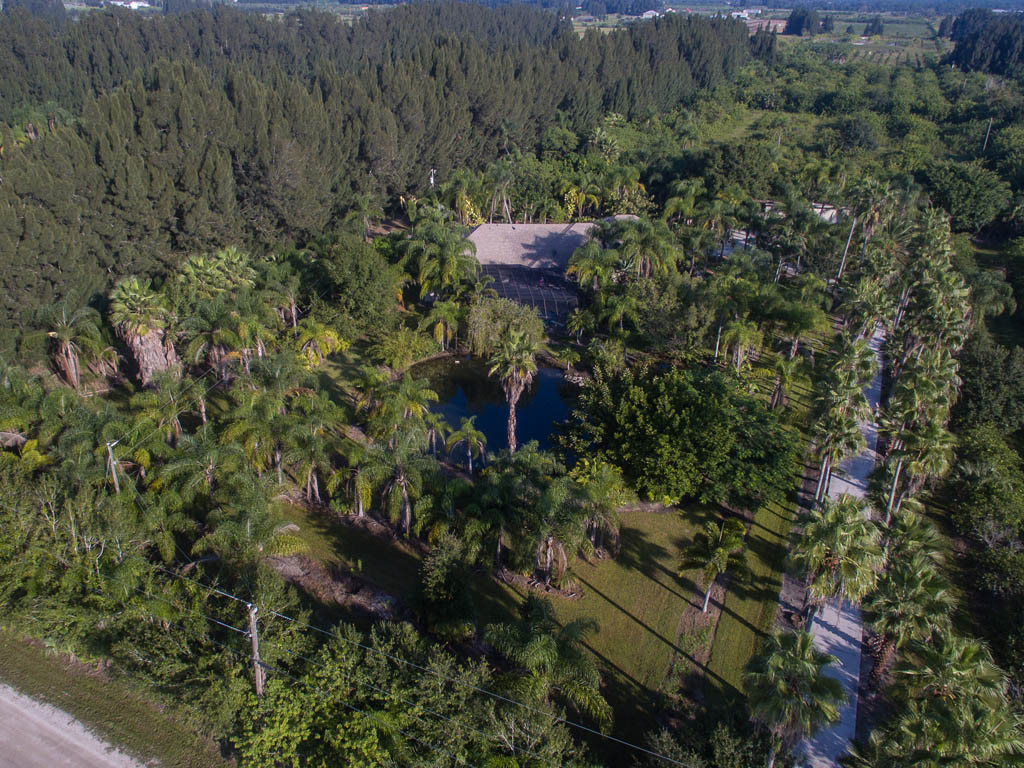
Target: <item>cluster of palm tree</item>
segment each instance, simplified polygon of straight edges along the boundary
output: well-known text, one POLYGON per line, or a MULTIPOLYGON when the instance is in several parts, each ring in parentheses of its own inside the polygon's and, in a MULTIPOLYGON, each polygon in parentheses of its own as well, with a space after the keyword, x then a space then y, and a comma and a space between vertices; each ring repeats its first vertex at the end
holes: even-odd
POLYGON ((620 161, 614 140, 607 131, 598 128, 589 144, 594 151, 584 156, 574 154, 566 159, 549 157, 542 160, 514 149, 478 172, 463 168, 457 170, 439 184, 432 197, 453 212, 461 226, 474 226, 485 222, 540 223, 584 220, 603 215, 645 213, 653 207, 650 196, 640 180, 641 168, 620 161))
POLYGON ((609 332, 625 336, 628 324, 642 333, 650 292, 646 283, 654 279, 679 291, 677 281, 682 281, 686 301, 711 335, 700 340, 700 355, 713 348, 713 357, 729 356, 736 372, 742 373, 767 339, 778 341, 775 382, 771 398, 773 408, 785 403, 786 390, 803 363, 798 357, 801 345, 810 336, 827 328, 827 319, 822 308, 825 298, 825 283, 809 273, 789 276, 783 281, 774 281, 771 254, 756 248, 736 250, 714 269, 690 277, 677 274, 684 250, 678 237, 662 223, 642 219, 599 222, 592 231, 592 237, 572 255, 566 275, 576 279, 589 297, 589 304, 570 313, 566 328, 579 341, 604 324, 609 332))

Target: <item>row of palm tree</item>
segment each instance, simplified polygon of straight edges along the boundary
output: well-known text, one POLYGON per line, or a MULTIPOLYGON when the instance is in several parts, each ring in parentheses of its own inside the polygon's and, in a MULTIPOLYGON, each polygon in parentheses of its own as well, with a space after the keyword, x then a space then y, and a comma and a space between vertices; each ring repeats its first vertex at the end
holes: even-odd
MULTIPOLYGON (((842 290, 849 336, 834 348, 819 404, 818 438, 823 456, 815 506, 803 514, 791 557, 794 567, 808 578, 812 607, 832 598, 861 604, 873 633, 874 685, 893 678, 887 692, 894 705, 894 715, 842 761, 849 766, 995 765, 1024 753, 1021 722, 1006 699, 1005 679, 981 644, 957 634, 949 622, 954 603, 934 528, 918 512, 922 505, 916 497, 929 479, 941 477, 949 467, 951 440, 945 426, 958 386, 955 357, 970 318, 965 296, 949 261, 948 224, 929 210, 903 231, 894 225, 897 211, 909 212, 886 188, 872 185, 876 203, 859 208, 862 261, 848 273, 842 290), (868 418, 861 391, 874 372, 862 338, 879 322, 887 329, 894 383, 880 423, 887 442, 884 489, 873 498, 884 514, 872 521, 864 502, 849 497, 827 500, 829 466, 861 446, 859 422, 868 418)), ((772 733, 773 753, 837 719, 841 690, 823 671, 834 660, 814 651, 807 633, 789 633, 774 637, 750 665, 745 680, 752 714, 772 733)))

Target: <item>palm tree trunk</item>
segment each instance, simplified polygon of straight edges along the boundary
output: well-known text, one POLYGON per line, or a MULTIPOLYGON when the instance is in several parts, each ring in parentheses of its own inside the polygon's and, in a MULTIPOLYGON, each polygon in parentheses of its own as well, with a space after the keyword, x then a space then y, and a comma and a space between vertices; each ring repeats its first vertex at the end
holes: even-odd
POLYGON ((551 573, 553 562, 553 537, 549 536, 545 543, 545 584, 550 586, 551 577, 551 573))
POLYGON ((712 581, 708 586, 706 592, 702 610, 703 613, 707 613, 712 589, 714 581, 712 581))
POLYGON ((851 227, 843 253, 841 261, 836 278, 837 282, 841 279, 845 266, 849 249, 852 239, 856 224, 856 216, 854 216, 852 222, 851 227))
POLYGON ((901 458, 897 461, 897 466, 893 481, 887 506, 885 524, 887 528, 891 521, 893 507, 901 470, 902 469, 903 459, 901 458))
POLYGON ((404 483, 402 486, 402 529, 405 536, 408 537, 411 531, 411 520, 412 514, 411 503, 408 494, 408 489, 404 483))
POLYGON ((517 447, 516 432, 516 402, 519 397, 509 398, 509 411, 507 427, 507 437, 510 454, 514 453, 517 447))
POLYGON ((822 461, 819 472, 819 478, 815 494, 815 501, 819 501, 822 495, 822 491, 824 484, 828 467, 828 455, 826 454, 822 456, 822 461))
POLYGON ((874 668, 872 671, 871 679, 872 683, 877 690, 891 661, 896 651, 896 644, 893 638, 887 637, 881 645, 878 654, 876 655, 874 668))
POLYGON ((473 473, 472 450, 472 446, 467 441, 467 446, 468 468, 469 474, 472 475, 473 473))

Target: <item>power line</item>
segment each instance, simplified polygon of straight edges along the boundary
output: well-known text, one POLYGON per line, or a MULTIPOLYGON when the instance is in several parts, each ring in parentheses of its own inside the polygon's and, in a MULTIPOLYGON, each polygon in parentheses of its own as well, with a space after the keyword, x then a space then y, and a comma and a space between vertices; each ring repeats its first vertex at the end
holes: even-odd
MULTIPOLYGON (((496 740, 495 735, 480 730, 472 726, 460 723, 452 718, 429 709, 415 702, 376 686, 371 683, 365 682, 366 686, 386 696, 391 695, 411 707, 420 709, 428 714, 453 723, 458 727, 471 731, 489 741, 496 740)), ((326 666, 320 662, 293 651, 276 642, 264 640, 264 645, 268 645, 282 649, 287 653, 308 663, 326 670, 326 666)), ((511 751, 524 753, 538 760, 550 763, 547 759, 525 748, 510 747, 511 751)))
MULTIPOLYGON (((444 753, 453 759, 457 763, 461 762, 471 768, 475 767, 467 761, 460 761, 459 757, 450 751, 419 738, 386 722, 377 714, 366 711, 341 699, 336 701, 349 709, 369 718, 375 719, 387 730, 396 732, 414 741, 435 751, 444 753)), ((322 688, 299 678, 285 671, 269 665, 262 661, 256 663, 262 668, 288 678, 327 696, 331 696, 330 692, 326 691, 322 688)), ((206 640, 224 649, 242 664, 248 665, 249 661, 241 653, 222 642, 212 637, 205 637, 206 640)), ((414 706, 411 702, 385 690, 364 681, 352 680, 358 686, 367 686, 387 696, 398 699, 409 705, 414 706)), ((163 621, 187 634, 188 629, 176 621, 169 621, 150 614, 151 618, 159 621, 163 621)), ((204 618, 248 636, 248 631, 222 623, 211 617, 200 614, 204 618)), ((145 591, 137 587, 132 587, 151 598, 160 600, 174 607, 178 607, 166 600, 145 591)), ((294 655, 310 663, 316 663, 298 654, 288 651, 294 655)), ((107 576, 112 580, 130 586, 112 577, 107 576)), ((278 645, 275 643, 268 643, 264 640, 265 644, 278 645)), ((219 676, 227 682, 226 678, 219 676)))
MULTIPOLYGON (((386 696, 390 696, 413 708, 418 708, 430 715, 455 724, 459 727, 469 730, 489 741, 497 741, 495 734, 490 734, 468 725, 459 723, 450 717, 425 707, 415 702, 367 682, 362 684, 386 696)), ((160 596, 111 576, 103 577, 130 588, 151 599, 158 600, 174 608, 181 610, 188 610, 187 608, 160 596)), ((278 648, 289 654, 310 664, 326 670, 327 668, 324 664, 292 650, 281 643, 263 638, 262 645, 278 648)), ((200 612, 199 616, 215 624, 245 636, 249 636, 249 631, 226 623, 200 612)), ((513 752, 519 751, 541 761, 550 762, 541 756, 527 749, 511 747, 513 752)), ((217 589, 218 594, 227 595, 217 589)), ((262 662, 258 661, 259 666, 265 666, 262 662)))
MULTIPOLYGON (((339 633, 330 631, 299 620, 271 609, 269 613, 282 619, 293 622, 308 629, 332 638, 337 639, 406 666, 432 675, 449 683, 457 684, 481 694, 531 712, 550 718, 552 722, 556 722, 630 749, 685 768, 685 763, 660 753, 605 733, 585 725, 529 705, 498 693, 464 681, 447 677, 432 669, 346 637, 339 633)), ((249 601, 181 574, 177 574, 160 566, 154 567, 176 578, 188 581, 224 597, 248 606, 252 604, 249 601)), ((248 635, 247 631, 228 625, 229 629, 248 635)), ((261 666, 270 669, 263 662, 259 662, 261 666)), ((202 616, 217 623, 215 619, 202 616)))
MULTIPOLYGON (((571 727, 613 742, 630 749, 673 764, 685 766, 686 764, 624 739, 616 737, 585 725, 537 708, 486 688, 459 680, 447 677, 427 667, 371 646, 346 637, 338 633, 300 621, 293 617, 272 609, 267 612, 310 630, 358 647, 389 659, 397 663, 434 676, 450 683, 455 683, 481 694, 491 697, 527 711, 550 718, 554 722, 571 727)), ((240 597, 222 591, 186 577, 181 577, 165 569, 177 577, 214 591, 228 599, 247 602, 240 597)))

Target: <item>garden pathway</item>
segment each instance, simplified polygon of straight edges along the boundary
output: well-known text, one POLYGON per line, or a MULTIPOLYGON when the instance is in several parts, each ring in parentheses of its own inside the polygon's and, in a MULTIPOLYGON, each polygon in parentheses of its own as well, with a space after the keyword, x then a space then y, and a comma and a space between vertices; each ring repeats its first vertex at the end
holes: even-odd
MULTIPOLYGON (((848 698, 846 704, 841 708, 839 721, 830 729, 819 731, 813 738, 803 741, 798 749, 798 764, 810 768, 833 768, 838 765, 839 758, 847 752, 850 740, 854 737, 857 717, 857 698, 859 685, 862 638, 862 622, 859 609, 844 601, 841 605, 833 601, 829 603, 815 615, 811 628, 815 649, 837 656, 838 662, 828 672, 839 679, 848 698)), ((876 461, 877 425, 873 418, 861 423, 861 430, 867 444, 862 452, 843 461, 830 482, 829 497, 834 499, 845 493, 860 498, 865 496, 868 478, 876 461)), ((884 333, 877 327, 869 343, 875 353, 879 371, 864 391, 872 410, 876 409, 880 400, 883 361, 881 351, 884 333)))

